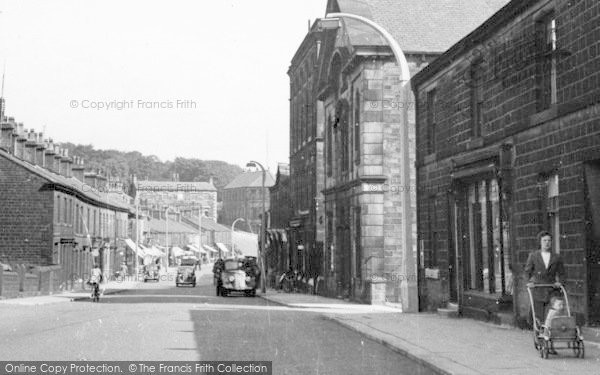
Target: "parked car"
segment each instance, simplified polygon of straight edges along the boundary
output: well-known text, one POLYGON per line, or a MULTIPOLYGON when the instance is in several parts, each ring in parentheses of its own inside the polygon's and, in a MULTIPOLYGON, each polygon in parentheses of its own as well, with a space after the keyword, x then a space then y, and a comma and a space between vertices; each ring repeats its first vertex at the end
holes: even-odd
POLYGON ((181 285, 192 285, 192 287, 196 287, 196 271, 198 264, 198 259, 194 257, 187 258, 180 258, 180 264, 178 267, 176 281, 176 286, 178 287, 181 285))
POLYGON ((227 296, 233 292, 240 292, 245 294, 248 296, 255 296, 257 284, 256 269, 245 259, 231 258, 223 260, 221 268, 215 272, 215 276, 216 292, 217 296, 227 296))
POLYGON ((144 282, 146 282, 149 280, 159 281, 159 275, 158 266, 154 264, 152 264, 144 266, 144 282))

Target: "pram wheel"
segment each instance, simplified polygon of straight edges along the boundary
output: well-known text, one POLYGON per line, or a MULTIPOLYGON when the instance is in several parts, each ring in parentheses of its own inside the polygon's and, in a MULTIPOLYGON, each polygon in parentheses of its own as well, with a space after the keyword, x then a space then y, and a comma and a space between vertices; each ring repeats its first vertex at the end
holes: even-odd
POLYGON ((548 358, 549 354, 549 342, 545 340, 543 340, 541 344, 540 352, 541 358, 546 359, 548 358))
POLYGON ((584 344, 582 340, 577 340, 579 341, 575 341, 574 344, 573 350, 575 354, 576 357, 580 358, 584 358, 585 354, 585 349, 584 344))

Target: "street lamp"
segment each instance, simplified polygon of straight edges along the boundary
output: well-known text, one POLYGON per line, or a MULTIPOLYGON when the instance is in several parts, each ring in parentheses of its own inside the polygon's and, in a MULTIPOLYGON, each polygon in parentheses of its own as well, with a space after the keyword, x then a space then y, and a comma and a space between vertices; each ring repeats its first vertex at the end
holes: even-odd
POLYGON ((167 206, 165 211, 166 225, 165 241, 166 251, 166 258, 167 267, 168 269, 169 263, 169 254, 168 227, 169 222, 168 213, 170 207, 167 206))
MULTIPOLYGON (((416 269, 412 239, 412 218, 410 210, 411 200, 410 192, 414 189, 408 189, 410 182, 410 169, 408 127, 409 126, 407 105, 402 105, 402 121, 405 125, 400 127, 400 144, 401 148, 400 163, 402 172, 400 178, 401 186, 405 187, 401 194, 402 209, 401 214, 401 225, 402 231, 401 246, 404 251, 402 265, 402 271, 405 276, 400 285, 403 311, 410 312, 418 311, 417 287, 415 277, 410 276, 416 273, 416 269)), ((329 13, 319 21, 319 30, 336 29, 340 27, 340 18, 346 18, 356 20, 373 28, 387 41, 394 55, 396 62, 400 69, 401 99, 407 103, 410 97, 407 84, 410 79, 410 72, 406 58, 398 43, 389 32, 378 24, 367 18, 353 14, 343 13, 329 13)))
POLYGON ((233 235, 234 231, 235 224, 239 221, 245 221, 245 219, 243 218, 239 218, 235 219, 231 226, 231 236, 232 252, 235 257, 235 247, 233 235))
POLYGON ((249 161, 246 166, 249 167, 259 167, 262 172, 262 211, 260 233, 260 245, 259 256, 261 268, 261 290, 263 294, 266 293, 265 266, 264 251, 265 253, 265 226, 264 226, 266 215, 266 202, 265 189, 266 171, 264 167, 259 162, 253 161, 249 161))

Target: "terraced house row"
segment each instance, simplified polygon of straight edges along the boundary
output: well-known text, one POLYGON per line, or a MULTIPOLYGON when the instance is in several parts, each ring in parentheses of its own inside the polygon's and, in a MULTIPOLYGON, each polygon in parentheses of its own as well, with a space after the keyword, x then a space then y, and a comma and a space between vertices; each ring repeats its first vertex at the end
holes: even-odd
POLYGON ((68 156, 68 150, 63 149, 33 129, 26 131, 22 123, 18 123, 11 117, 6 117, 0 112, 1 124, 0 145, 0 263, 27 266, 42 268, 53 273, 53 277, 46 279, 43 288, 47 292, 76 287, 91 270, 92 262, 98 261, 105 273, 112 274, 122 259, 121 255, 125 249, 124 239, 130 236, 129 220, 134 214, 129 198, 117 183, 108 181, 107 177, 92 171, 86 172, 82 159, 68 156))

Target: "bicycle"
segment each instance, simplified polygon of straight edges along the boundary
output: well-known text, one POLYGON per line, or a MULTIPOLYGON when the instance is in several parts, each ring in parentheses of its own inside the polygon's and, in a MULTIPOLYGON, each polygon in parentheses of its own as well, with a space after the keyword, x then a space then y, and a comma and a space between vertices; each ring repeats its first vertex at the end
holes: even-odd
POLYGON ((99 302, 100 296, 100 288, 98 283, 93 283, 91 284, 92 288, 92 292, 91 297, 93 302, 99 302))

